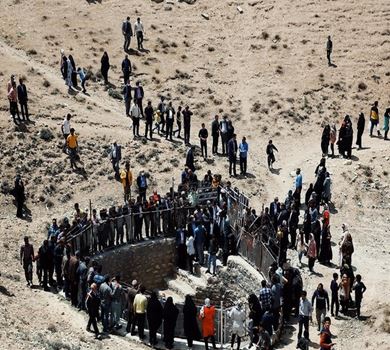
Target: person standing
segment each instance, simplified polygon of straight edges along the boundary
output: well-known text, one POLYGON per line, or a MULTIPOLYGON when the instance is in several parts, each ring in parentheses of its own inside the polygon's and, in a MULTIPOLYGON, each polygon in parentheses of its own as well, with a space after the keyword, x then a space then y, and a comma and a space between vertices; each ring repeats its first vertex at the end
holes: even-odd
POLYGON ((132 120, 133 124, 132 123, 133 130, 133 134, 134 138, 139 137, 140 137, 139 130, 140 121, 141 115, 141 111, 137 103, 137 99, 136 101, 135 97, 130 110, 130 116, 132 120))
POLYGON ((183 114, 184 130, 184 141, 185 145, 189 145, 190 143, 190 136, 191 122, 191 118, 193 114, 192 111, 190 111, 188 104, 185 108, 185 109, 182 114, 183 114))
POLYGON ((17 100, 18 102, 18 96, 17 89, 15 81, 12 81, 11 86, 8 92, 8 97, 10 104, 10 114, 12 115, 14 123, 15 121, 16 123, 16 114, 17 116, 19 121, 21 120, 20 118, 17 100))
POLYGON ((104 275, 104 281, 100 286, 99 290, 99 294, 101 299, 101 319, 103 327, 103 331, 104 333, 108 333, 111 327, 110 319, 110 315, 112 300, 112 287, 111 289, 109 282, 110 282, 110 278, 107 274, 105 277, 104 275))
POLYGON ((133 280, 131 284, 131 287, 128 288, 127 295, 128 318, 127 326, 126 328, 126 332, 129 333, 131 332, 131 336, 135 334, 135 325, 136 323, 134 309, 134 299, 136 295, 138 292, 138 284, 137 280, 133 280))
POLYGON ((176 323, 178 316, 179 312, 178 308, 174 305, 172 297, 168 297, 165 303, 163 311, 163 321, 164 319, 163 327, 164 339, 165 346, 168 350, 173 348, 174 340, 174 334, 176 323))
POLYGON ((148 302, 146 297, 145 294, 146 289, 142 284, 139 289, 139 293, 135 296, 133 304, 135 317, 138 330, 139 339, 142 341, 144 338, 144 328, 145 324, 146 312, 148 302))
POLYGON ((218 242, 215 236, 216 235, 213 235, 209 243, 209 250, 208 248, 209 254, 208 261, 208 265, 206 273, 210 273, 211 275, 211 266, 213 267, 213 271, 212 273, 215 277, 216 273, 216 266, 217 254, 219 250, 218 242))
POLYGON ((144 112, 145 118, 145 138, 147 138, 148 131, 149 133, 150 140, 152 140, 153 132, 153 120, 154 110, 152 106, 152 102, 149 100, 146 107, 144 112))
POLYGON ((384 140, 389 140, 388 136, 389 128, 390 110, 390 108, 387 108, 384 115, 384 124, 383 128, 384 132, 384 140))
POLYGON ((126 84, 130 77, 132 70, 131 63, 128 57, 128 55, 125 55, 125 57, 123 61, 121 66, 124 80, 124 84, 126 84))
POLYGON ((272 140, 269 140, 269 142, 266 149, 266 152, 268 156, 267 162, 268 160, 268 168, 271 169, 272 169, 273 163, 275 162, 275 158, 274 151, 277 151, 278 153, 278 149, 273 145, 272 140))
POLYGON ((70 128, 71 130, 70 121, 72 117, 70 113, 68 113, 66 117, 64 119, 61 129, 65 141, 64 143, 63 150, 66 154, 67 144, 67 139, 70 134, 70 128))
POLYGON ((144 50, 143 43, 145 31, 144 30, 143 23, 142 23, 140 18, 138 17, 136 22, 134 26, 134 30, 136 35, 137 40, 138 50, 144 50))
POLYGON ((207 232, 206 229, 202 223, 197 223, 197 225, 194 231, 194 237, 195 249, 198 263, 202 266, 204 263, 204 246, 207 232))
POLYGON ((169 137, 170 142, 171 141, 173 141, 173 128, 174 122, 175 110, 172 105, 172 102, 170 101, 167 108, 166 109, 166 133, 165 137, 167 141, 169 137))
POLYGON ((116 143, 118 142, 114 141, 113 142, 112 146, 111 144, 110 157, 114 172, 115 172, 115 177, 118 181, 120 179, 119 168, 119 164, 122 158, 121 153, 121 146, 116 143))
POLYGON ((132 26, 130 21, 130 17, 127 17, 125 21, 123 21, 122 26, 122 33, 124 37, 124 43, 123 47, 125 52, 127 52, 129 49, 131 42, 131 38, 133 35, 132 26))
POLYGON ((201 128, 198 134, 198 136, 200 140, 201 154, 205 161, 207 160, 207 145, 208 131, 206 128, 204 123, 202 123, 201 126, 201 128))
POLYGON ((239 150, 240 170, 240 174, 246 176, 247 174, 247 159, 249 147, 247 142, 246 141, 246 137, 243 137, 242 141, 239 145, 239 150))
POLYGON ((12 191, 12 193, 15 198, 17 206, 17 210, 16 217, 23 219, 23 207, 26 200, 24 183, 20 175, 17 175, 15 179, 14 188, 12 191))
POLYGON ((337 343, 333 343, 331 339, 332 335, 330 331, 330 327, 331 321, 329 317, 325 317, 324 319, 323 326, 320 332, 320 350, 332 350, 334 346, 337 343))
POLYGON ((157 332, 160 327, 162 323, 163 315, 163 308, 158 298, 157 292, 153 291, 147 305, 147 310, 146 312, 149 329, 149 342, 150 346, 154 347, 158 343, 157 338, 157 332))
POLYGON ((215 338, 215 324, 214 326, 215 319, 215 315, 216 311, 214 306, 211 303, 209 298, 205 298, 205 305, 203 305, 200 311, 199 316, 200 321, 201 319, 202 325, 202 334, 204 339, 205 345, 206 350, 208 350, 208 341, 211 340, 213 348, 214 349, 216 349, 215 338))
POLYGON ((100 340, 101 338, 97 324, 97 318, 99 317, 100 299, 98 293, 98 288, 96 283, 92 283, 86 299, 86 307, 88 312, 89 318, 86 330, 91 333, 91 325, 92 325, 95 335, 96 338, 100 340))
POLYGON ((75 129, 71 127, 70 131, 70 135, 68 135, 67 140, 67 147, 70 159, 71 167, 73 170, 75 167, 76 171, 78 168, 76 163, 78 156, 78 137, 75 133, 75 129))
POLYGON ((122 327, 120 323, 120 319, 122 314, 122 303, 121 305, 122 299, 123 289, 121 284, 120 281, 120 276, 118 275, 112 280, 111 287, 112 285, 111 298, 111 324, 114 329, 119 329, 122 327))
POLYGON ((101 59, 101 73, 104 79, 104 84, 107 85, 108 83, 108 73, 110 66, 109 57, 107 52, 105 50, 101 59))
POLYGON ((160 123, 161 128, 159 128, 159 132, 160 134, 160 130, 163 134, 165 131, 165 118, 166 110, 165 97, 163 96, 161 96, 160 101, 157 107, 157 108, 160 113, 160 123))
POLYGON ((333 273, 333 278, 330 285, 331 293, 331 316, 334 317, 334 316, 338 317, 339 309, 339 299, 338 295, 339 289, 338 279, 338 275, 337 273, 333 273), (335 314, 334 312, 335 310, 335 314))
POLYGON ((219 118, 219 117, 217 114, 214 118, 213 122, 211 124, 211 133, 213 141, 212 144, 212 154, 215 155, 218 153, 218 143, 220 131, 219 118))
POLYGON ((27 283, 28 288, 33 286, 33 268, 34 254, 34 250, 33 245, 29 243, 29 239, 27 235, 24 238, 24 245, 21 246, 20 251, 20 262, 23 267, 25 274, 25 276, 27 283))
POLYGON ((232 327, 231 344, 231 348, 232 350, 235 342, 236 337, 237 339, 237 350, 240 350, 241 339, 245 334, 245 323, 246 317, 245 312, 246 311, 242 310, 242 305, 240 301, 236 303, 236 305, 228 312, 228 316, 232 321, 232 327))
POLYGON ((68 87, 68 92, 71 92, 72 90, 73 85, 72 82, 72 77, 73 69, 72 64, 70 59, 70 55, 67 59, 64 55, 64 59, 66 59, 66 76, 65 83, 68 87))
POLYGON ((73 88, 78 86, 77 81, 77 76, 76 65, 74 59, 72 55, 69 55, 68 58, 70 62, 71 66, 71 78, 73 88))
POLYGON ((186 161, 185 166, 186 166, 193 172, 195 172, 194 157, 194 146, 190 146, 187 151, 186 157, 186 161))
POLYGON ((334 145, 336 141, 337 137, 337 132, 335 124, 333 123, 330 130, 330 145, 332 154, 331 157, 334 158, 334 145))
POLYGON ((228 122, 226 114, 225 116, 224 114, 223 119, 220 123, 219 128, 221 137, 222 147, 222 155, 226 155, 227 153, 227 144, 229 140, 228 139, 228 122))
POLYGON ((362 149, 362 136, 364 131, 365 125, 365 118, 363 113, 361 113, 360 112, 359 117, 357 124, 357 136, 356 145, 360 148, 358 149, 362 149))
POLYGON ((184 304, 183 309, 183 314, 184 318, 183 323, 184 333, 187 339, 187 344, 189 349, 192 349, 194 339, 195 340, 199 340, 201 336, 200 333, 197 320, 197 309, 190 295, 186 295, 184 304))
POLYGON ((28 103, 28 98, 27 89, 22 78, 20 78, 18 88, 17 86, 18 99, 20 106, 22 116, 23 120, 25 120, 30 121, 29 117, 28 108, 27 101, 28 103))
POLYGON ((321 144, 322 156, 324 157, 328 156, 328 150, 330 139, 330 127, 328 123, 324 128, 323 131, 321 140, 321 144))
POLYGON ((193 274, 193 262, 195 257, 195 253, 194 240, 193 234, 192 232, 186 240, 186 248, 188 260, 189 270, 190 274, 193 274))
POLYGON ((177 132, 177 137, 180 138, 181 138, 180 133, 181 133, 182 123, 182 106, 180 105, 176 114, 176 118, 177 130, 175 130, 173 134, 176 134, 177 132))
POLYGON ((310 272, 313 272, 313 269, 315 261, 317 257, 317 247, 314 235, 313 233, 310 233, 310 237, 308 245, 307 253, 308 261, 308 265, 310 272))
POLYGON ((352 123, 350 119, 349 115, 346 115, 344 119, 345 125, 344 135, 343 140, 344 145, 346 154, 346 158, 351 159, 352 153, 353 133, 352 123))
POLYGON ((298 167, 296 171, 295 184, 295 191, 297 195, 298 199, 298 204, 300 207, 301 199, 301 195, 303 184, 303 180, 300 167, 299 169, 298 167))
POLYGON ((316 305, 316 318, 318 326, 318 331, 320 331, 321 327, 323 321, 326 316, 327 310, 329 311, 329 299, 327 291, 323 289, 323 284, 319 283, 317 288, 315 292, 313 293, 312 300, 311 302, 312 306, 316 305))
POLYGON ((312 310, 313 312, 312 306, 310 302, 307 298, 307 292, 302 290, 301 297, 299 304, 299 320, 298 341, 298 343, 301 338, 303 329, 304 327, 304 338, 308 340, 309 340, 309 322, 312 318, 312 310))
POLYGON ((129 200, 131 199, 131 189, 133 177, 130 168, 130 163, 127 161, 125 164, 125 169, 122 169, 120 173, 120 178, 123 186, 124 192, 124 202, 129 204, 129 200))
POLYGON ((130 81, 130 79, 128 79, 123 89, 122 93, 124 96, 125 108, 126 116, 129 117, 130 117, 130 109, 132 98, 132 89, 130 81))
MULTIPOLYGON (((375 125, 376 127, 378 126, 379 122, 379 116, 378 105, 378 101, 375 101, 370 111, 370 120, 371 124, 370 129, 370 137, 372 137, 373 132, 375 125)), ((378 136, 381 136, 381 134, 378 128, 377 128, 377 132, 378 136)))
POLYGON ((144 90, 142 86, 140 81, 138 81, 136 82, 136 86, 134 89, 134 97, 143 117, 144 117, 143 107, 142 103, 144 96, 144 90))
POLYGON ((137 178, 137 182, 138 190, 140 196, 143 203, 146 202, 146 194, 148 186, 147 179, 145 172, 142 170, 137 178))
MULTIPOLYGON (((49 274, 51 266, 53 263, 53 256, 51 253, 48 240, 44 240, 42 246, 39 248, 38 253, 40 268, 42 269, 43 277, 42 286, 43 284, 44 291, 50 291, 49 287, 48 286, 48 282, 49 274)), ((76 302, 74 306, 77 306, 77 294, 76 297, 76 302)))
POLYGON ((236 171, 236 158, 238 147, 237 145, 236 134, 233 134, 232 138, 229 140, 227 149, 228 153, 229 163, 229 173, 230 177, 234 176, 235 177, 237 176, 236 171))
POLYGON ((355 300, 356 312, 356 316, 359 320, 361 316, 360 309, 361 311, 361 303, 363 298, 363 294, 364 294, 367 288, 366 287, 362 281, 362 278, 360 274, 357 274, 356 277, 356 281, 354 285, 353 284, 353 289, 355 292, 355 300))
POLYGON ((271 310, 272 308, 272 292, 270 288, 268 288, 267 283, 265 280, 262 280, 261 283, 261 288, 259 294, 259 299, 262 310, 271 310))
POLYGON ((333 44, 331 38, 331 36, 328 36, 327 45, 326 43, 327 58, 328 62, 328 66, 330 66, 332 65, 331 60, 331 56, 333 49, 333 44))

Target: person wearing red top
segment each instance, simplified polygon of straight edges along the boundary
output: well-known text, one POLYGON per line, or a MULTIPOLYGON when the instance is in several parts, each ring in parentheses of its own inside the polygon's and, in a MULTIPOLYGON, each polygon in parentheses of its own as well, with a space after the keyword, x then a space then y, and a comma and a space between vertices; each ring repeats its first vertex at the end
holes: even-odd
POLYGON ((331 350, 335 344, 335 343, 332 342, 331 337, 330 327, 331 321, 330 317, 325 317, 324 320, 323 327, 320 333, 320 350, 331 350))
POLYGON ((214 327, 215 313, 216 311, 214 306, 211 305, 210 300, 211 299, 207 298, 205 300, 205 305, 201 308, 199 316, 199 318, 202 322, 202 334, 204 339, 205 345, 206 350, 208 350, 208 340, 210 339, 212 343, 213 347, 213 349, 216 349, 215 338, 215 325, 214 327))

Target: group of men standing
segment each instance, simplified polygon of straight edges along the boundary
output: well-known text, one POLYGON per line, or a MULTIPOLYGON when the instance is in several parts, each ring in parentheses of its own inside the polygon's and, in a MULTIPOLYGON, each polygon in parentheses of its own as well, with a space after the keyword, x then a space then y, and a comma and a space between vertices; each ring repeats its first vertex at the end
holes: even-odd
POLYGON ((10 113, 13 119, 14 123, 16 123, 16 115, 19 121, 30 121, 29 117, 28 106, 28 97, 27 88, 24 82, 23 78, 19 78, 19 84, 17 87, 15 79, 15 75, 11 75, 10 80, 7 85, 7 96, 9 101, 10 107, 10 113), (22 117, 21 119, 20 117, 18 105, 19 104, 22 117))

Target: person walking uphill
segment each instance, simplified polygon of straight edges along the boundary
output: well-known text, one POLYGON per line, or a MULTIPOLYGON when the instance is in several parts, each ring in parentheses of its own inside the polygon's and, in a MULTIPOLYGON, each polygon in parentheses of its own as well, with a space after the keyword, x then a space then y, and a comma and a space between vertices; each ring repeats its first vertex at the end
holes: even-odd
POLYGON ((14 189, 12 190, 12 194, 15 198, 17 207, 17 210, 16 217, 23 219, 23 207, 26 200, 24 183, 20 175, 17 175, 15 179, 14 189))
POLYGON ((128 57, 128 55, 125 55, 125 57, 123 61, 121 66, 124 80, 124 84, 126 84, 130 77, 132 70, 131 63, 128 57))
POLYGON ((92 325, 95 336, 97 339, 101 340, 101 338, 97 324, 97 318, 99 317, 100 299, 98 293, 98 288, 96 283, 92 283, 90 289, 89 293, 87 295, 86 302, 86 306, 89 317, 89 318, 86 330, 91 333, 91 325, 92 325))
POLYGON ((101 73, 104 79, 104 84, 107 85, 108 83, 108 73, 110 66, 109 57, 107 52, 105 50, 101 59, 101 73))
POLYGON ((318 325, 318 331, 320 331, 322 323, 326 315, 327 309, 329 312, 329 299, 327 291, 323 289, 323 284, 319 282, 317 289, 314 293, 312 297, 312 306, 316 305, 316 318, 318 325))
POLYGON ((19 84, 17 88, 18 99, 22 116, 23 120, 25 120, 30 121, 29 117, 28 108, 27 101, 28 103, 28 98, 27 89, 22 78, 19 79, 19 84))
MULTIPOLYGON (((378 126, 379 122, 379 116, 378 105, 378 101, 375 101, 370 111, 370 120, 371 124, 370 129, 370 137, 374 136, 373 135, 373 131, 375 126, 378 126)), ((377 127, 377 132, 378 136, 381 136, 381 134, 378 128, 377 127)))
POLYGON ((326 43, 327 58, 328 62, 328 66, 330 66, 332 65, 331 60, 331 56, 333 49, 333 44, 331 38, 331 36, 328 36, 327 45, 326 43))
POLYGON ((125 21, 122 24, 122 33, 124 37, 124 43, 123 47, 126 52, 129 50, 130 45, 131 41, 131 37, 133 36, 132 26, 130 21, 130 17, 127 17, 125 21))
POLYGON ((172 297, 168 297, 164 306, 163 313, 163 318, 164 322, 163 326, 164 340, 165 346, 168 350, 173 348, 174 340, 174 333, 179 312, 178 308, 174 305, 172 297))
POLYGON ((24 245, 21 246, 20 251, 20 262, 23 267, 25 273, 25 277, 27 282, 27 286, 32 287, 33 283, 33 270, 34 250, 33 245, 29 243, 29 239, 26 235, 24 238, 24 245))
POLYGON ((388 136, 389 128, 390 110, 390 108, 387 108, 384 115, 384 124, 383 128, 384 132, 384 140, 389 140, 388 136))
POLYGON ((210 349, 209 348, 208 345, 208 341, 211 340, 213 348, 214 349, 216 349, 215 338, 215 324, 214 326, 215 319, 215 315, 216 311, 214 306, 210 304, 210 299, 206 297, 205 301, 205 305, 203 305, 200 311, 199 316, 200 321, 201 319, 202 325, 202 334, 204 339, 205 345, 206 350, 210 349))
POLYGON ((278 149, 273 145, 272 140, 269 140, 269 142, 266 149, 266 152, 268 156, 267 158, 268 166, 269 169, 272 169, 273 163, 275 162, 275 158, 274 151, 277 151, 278 153, 278 149))
POLYGON ((184 332, 187 339, 187 344, 189 349, 191 349, 193 345, 193 340, 200 340, 201 336, 198 325, 197 319, 197 309, 190 295, 186 295, 183 310, 184 321, 183 322, 184 332))
POLYGON ((145 33, 143 23, 142 23, 140 18, 138 17, 136 22, 134 26, 134 30, 136 35, 137 41, 138 50, 144 50, 143 44, 144 36, 145 33))
POLYGON ((299 321, 298 339, 298 343, 300 340, 302 335, 303 327, 304 329, 304 338, 308 340, 309 340, 309 322, 312 318, 312 306, 309 300, 307 300, 307 293, 306 291, 302 291, 299 306, 299 316, 298 323, 299 321))

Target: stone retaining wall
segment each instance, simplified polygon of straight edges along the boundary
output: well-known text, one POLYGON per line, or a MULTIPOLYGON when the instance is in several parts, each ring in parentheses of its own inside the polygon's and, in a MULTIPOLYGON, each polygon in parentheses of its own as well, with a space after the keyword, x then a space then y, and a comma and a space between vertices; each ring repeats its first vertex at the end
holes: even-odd
POLYGON ((161 288, 165 287, 165 278, 173 277, 176 269, 175 264, 176 256, 175 243, 174 239, 161 239, 117 247, 113 250, 96 255, 93 259, 103 266, 102 273, 112 276, 120 274, 123 282, 130 283, 134 279, 143 284, 147 289, 161 288))

